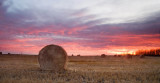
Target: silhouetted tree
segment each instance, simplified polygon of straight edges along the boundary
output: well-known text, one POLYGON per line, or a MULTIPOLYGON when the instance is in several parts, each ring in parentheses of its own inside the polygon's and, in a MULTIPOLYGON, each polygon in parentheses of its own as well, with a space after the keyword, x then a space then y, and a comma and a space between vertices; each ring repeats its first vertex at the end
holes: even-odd
POLYGON ((136 55, 140 55, 149 56, 160 56, 160 49, 153 49, 149 50, 140 50, 136 51, 136 55))

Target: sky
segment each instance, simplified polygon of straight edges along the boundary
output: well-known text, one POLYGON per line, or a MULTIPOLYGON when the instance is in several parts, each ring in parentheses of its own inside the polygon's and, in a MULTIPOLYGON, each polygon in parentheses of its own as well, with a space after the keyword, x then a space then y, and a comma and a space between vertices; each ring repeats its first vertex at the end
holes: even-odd
POLYGON ((137 50, 144 49, 151 49, 160 48, 160 0, 0 0, 0 50, 4 53, 9 53, 7 52, 13 53, 34 54, 38 54, 40 49, 47 45, 52 44, 60 45, 66 50, 69 55, 71 54, 92 55, 108 54, 110 55, 114 54, 129 53, 133 53, 137 50))

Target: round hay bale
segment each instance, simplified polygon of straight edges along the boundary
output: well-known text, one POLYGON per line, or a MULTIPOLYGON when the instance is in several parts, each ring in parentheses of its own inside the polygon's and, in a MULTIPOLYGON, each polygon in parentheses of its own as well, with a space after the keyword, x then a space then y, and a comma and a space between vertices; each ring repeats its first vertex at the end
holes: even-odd
POLYGON ((117 57, 119 55, 114 55, 114 57, 117 57))
POLYGON ((126 59, 132 59, 132 55, 128 54, 127 56, 126 54, 126 59))
POLYGON ((145 58, 145 56, 143 55, 138 56, 141 58, 145 58))
POLYGON ((105 58, 107 56, 105 54, 101 54, 101 58, 105 58))
POLYGON ((0 52, 0 55, 2 55, 2 52, 0 52))
POLYGON ((80 54, 76 55, 79 56, 80 56, 80 54))
POLYGON ((43 70, 49 70, 58 71, 65 70, 66 68, 67 55, 66 51, 60 46, 56 45, 51 44, 53 45, 48 45, 41 49, 38 56, 38 60, 40 65, 40 68, 43 70))
POLYGON ((118 55, 118 57, 121 57, 123 55, 118 55))

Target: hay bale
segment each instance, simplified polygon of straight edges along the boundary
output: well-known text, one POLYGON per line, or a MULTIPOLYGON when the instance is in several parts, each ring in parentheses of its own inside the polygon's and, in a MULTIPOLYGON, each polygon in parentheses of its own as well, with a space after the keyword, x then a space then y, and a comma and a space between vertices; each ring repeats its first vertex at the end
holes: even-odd
POLYGON ((123 55, 118 55, 118 57, 121 57, 123 55))
POLYGON ((0 52, 0 55, 2 55, 2 52, 0 52))
POLYGON ((51 44, 53 45, 48 45, 41 49, 38 56, 38 60, 40 65, 40 68, 43 70, 49 70, 58 71, 65 70, 66 68, 67 55, 66 51, 60 46, 56 45, 51 44))
POLYGON ((105 54, 101 54, 101 58, 105 58, 107 56, 105 54))
POLYGON ((79 56, 80 56, 80 54, 76 55, 79 56))
POLYGON ((144 55, 140 55, 139 58, 145 58, 145 56, 144 55))
POLYGON ((114 55, 114 57, 117 57, 119 55, 114 55))
POLYGON ((128 54, 126 55, 126 59, 132 59, 132 55, 128 54))

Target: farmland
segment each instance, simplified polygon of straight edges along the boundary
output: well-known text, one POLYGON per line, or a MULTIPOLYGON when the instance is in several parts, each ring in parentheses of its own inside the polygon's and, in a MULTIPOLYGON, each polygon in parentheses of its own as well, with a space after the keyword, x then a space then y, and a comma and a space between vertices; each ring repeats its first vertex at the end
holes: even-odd
POLYGON ((60 72, 46 71, 41 70, 38 63, 37 56, 23 55, 0 55, 0 83, 159 83, 160 81, 160 57, 150 57, 140 58, 137 56, 135 56, 130 59, 123 57, 118 57, 108 56, 104 58, 102 58, 99 56, 70 56, 68 57, 67 66, 67 70, 65 71, 60 72))

